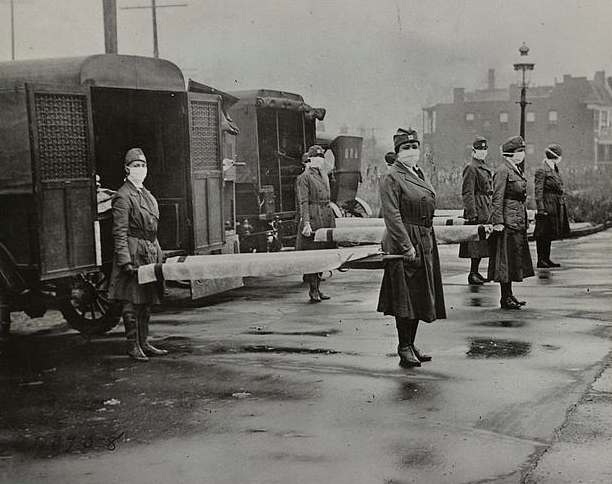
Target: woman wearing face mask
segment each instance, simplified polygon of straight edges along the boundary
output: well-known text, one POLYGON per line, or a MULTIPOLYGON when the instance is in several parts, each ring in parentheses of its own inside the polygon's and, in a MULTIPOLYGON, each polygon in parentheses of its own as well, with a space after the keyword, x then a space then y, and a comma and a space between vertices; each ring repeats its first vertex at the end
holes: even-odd
MULTIPOLYGON (((297 179, 297 200, 300 219, 298 225, 296 244, 296 250, 310 250, 335 248, 335 243, 314 242, 313 238, 316 231, 321 228, 335 228, 335 217, 330 204, 330 188, 327 176, 322 170, 325 164, 324 151, 320 145, 313 145, 308 149, 304 172, 297 179)), ((315 303, 330 299, 330 297, 320 291, 320 285, 322 274, 318 273, 304 274, 304 280, 309 283, 309 294, 310 302, 315 303)))
POLYGON ((545 150, 545 159, 535 173, 535 196, 537 207, 535 234, 538 259, 537 268, 559 267, 561 265, 550 260, 551 241, 569 235, 570 229, 563 194, 564 190, 562 178, 559 173, 558 165, 562 158, 562 149, 560 145, 552 143, 545 150))
POLYGON ((383 251, 387 254, 384 258, 384 274, 380 292, 377 311, 395 317, 399 343, 398 350, 401 366, 408 367, 420 366, 433 358, 414 346, 419 321, 429 322, 446 318, 438 252, 433 225, 436 197, 435 191, 419 167, 420 145, 416 131, 399 128, 393 139, 397 158, 390 170, 381 180, 380 189, 383 216, 386 228, 382 243, 383 251))
POLYGON ((502 309, 520 309, 526 301, 520 301, 513 295, 512 282, 520 282, 525 278, 533 276, 534 272, 527 239, 528 220, 525 206, 527 186, 527 181, 519 165, 525 160, 525 144, 523 138, 519 136, 509 138, 503 143, 502 148, 503 161, 496 170, 493 176, 493 191, 491 216, 490 221, 493 225, 493 233, 490 239, 490 257, 488 271, 489 279, 500 282, 501 294, 500 304, 502 309))
POLYGON ((151 345, 148 341, 150 306, 159 303, 159 285, 155 283, 139 285, 135 271, 138 267, 146 264, 162 262, 163 254, 157 238, 159 211, 156 200, 143 184, 147 174, 147 161, 141 148, 132 148, 126 153, 124 164, 126 179, 113 198, 113 224, 114 258, 109 290, 109 298, 123 302, 123 318, 128 346, 128 355, 138 361, 148 361, 147 356, 161 356, 167 354, 166 350, 159 349, 151 345))
MULTIPOLYGON (((492 173, 485 161, 488 150, 487 140, 481 136, 477 136, 472 143, 472 158, 463 171, 462 196, 464 207, 464 218, 471 224, 483 224, 488 223, 491 210, 492 192, 492 173)), ((489 257, 489 246, 487 240, 467 242, 460 243, 459 258, 471 258, 471 266, 467 284, 474 285, 482 285, 486 280, 479 272, 480 259, 489 257)))

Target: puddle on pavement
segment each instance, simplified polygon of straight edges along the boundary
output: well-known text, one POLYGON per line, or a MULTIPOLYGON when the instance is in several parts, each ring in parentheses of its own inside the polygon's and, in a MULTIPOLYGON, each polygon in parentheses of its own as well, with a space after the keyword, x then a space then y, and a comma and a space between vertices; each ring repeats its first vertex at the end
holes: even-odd
POLYGON ((328 337, 335 334, 337 334, 341 331, 337 329, 324 330, 320 331, 302 331, 288 332, 265 330, 259 330, 257 329, 244 332, 242 334, 259 335, 274 335, 297 336, 311 336, 328 337))
POLYGON ((491 298, 487 295, 480 293, 483 286, 473 285, 467 285, 470 294, 466 300, 466 306, 479 307, 489 307, 492 303, 491 298))
POLYGON ((420 397, 424 396, 425 392, 425 388, 421 385, 417 383, 411 381, 407 381, 401 383, 398 390, 398 396, 399 400, 404 401, 412 400, 420 397))
POLYGON ((320 348, 289 347, 260 345, 241 346, 239 351, 250 353, 282 353, 305 354, 340 354, 340 352, 335 350, 320 348))
POLYGON ((491 327, 514 328, 521 327, 525 326, 526 322, 525 321, 507 320, 497 320, 495 321, 485 321, 476 324, 480 326, 491 327))
POLYGON ((541 269, 537 271, 537 279, 539 284, 544 285, 549 285, 553 283, 553 272, 547 269, 541 269))
POLYGON ((512 340, 485 338, 470 338, 470 349, 466 352, 467 358, 511 358, 525 356, 531 351, 531 343, 512 340))

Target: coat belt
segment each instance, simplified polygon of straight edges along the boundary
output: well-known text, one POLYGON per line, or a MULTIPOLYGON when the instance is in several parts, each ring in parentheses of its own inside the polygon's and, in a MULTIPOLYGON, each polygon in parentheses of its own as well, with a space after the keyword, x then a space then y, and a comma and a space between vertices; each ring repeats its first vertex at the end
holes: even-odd
POLYGON ((526 194, 504 194, 504 199, 515 200, 515 201, 524 202, 526 201, 526 194))
POLYGON ((428 228, 432 227, 433 223, 434 222, 430 219, 426 220, 418 220, 420 221, 414 220, 402 220, 403 224, 415 225, 424 227, 428 228))
POLYGON ((157 236, 156 232, 148 231, 142 229, 129 227, 128 230, 128 235, 135 238, 146 240, 153 242, 156 240, 157 236))

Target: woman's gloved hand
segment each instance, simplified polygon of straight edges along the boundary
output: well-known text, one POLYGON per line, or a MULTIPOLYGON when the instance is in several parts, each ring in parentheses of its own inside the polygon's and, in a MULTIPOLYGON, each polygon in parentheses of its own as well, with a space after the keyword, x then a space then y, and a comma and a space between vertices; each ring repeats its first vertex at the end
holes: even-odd
POLYGON ((403 252, 403 256, 410 262, 412 262, 416 260, 416 251, 414 247, 411 247, 411 248, 403 252))
POLYGON ((504 229, 504 225, 502 224, 494 224, 493 227, 493 231, 496 232, 502 232, 504 229))
POLYGON ((312 230, 312 228, 310 222, 305 222, 301 232, 303 236, 307 237, 311 237, 313 233, 312 230))
POLYGON ((133 275, 135 270, 133 265, 132 263, 128 263, 124 265, 123 264, 122 270, 126 273, 130 275, 133 275))

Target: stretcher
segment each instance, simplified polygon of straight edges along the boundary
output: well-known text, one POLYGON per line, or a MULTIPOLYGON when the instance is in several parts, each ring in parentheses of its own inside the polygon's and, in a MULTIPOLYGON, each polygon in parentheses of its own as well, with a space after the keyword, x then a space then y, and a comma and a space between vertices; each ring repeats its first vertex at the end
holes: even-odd
POLYGON ((144 265, 138 268, 138 280, 140 284, 166 280, 177 281, 191 281, 217 279, 232 277, 262 277, 296 275, 331 271, 345 267, 348 262, 365 258, 380 253, 380 245, 365 245, 359 246, 333 249, 263 253, 203 255, 172 257, 161 263, 144 265))
MULTIPOLYGON (((384 225, 342 227, 319 229, 315 232, 314 239, 315 242, 332 242, 342 244, 368 244, 379 243, 381 242, 385 229, 384 225)), ((492 225, 458 225, 456 226, 437 226, 434 228, 436 239, 438 244, 454 244, 464 242, 486 240, 492 231, 492 225)))

